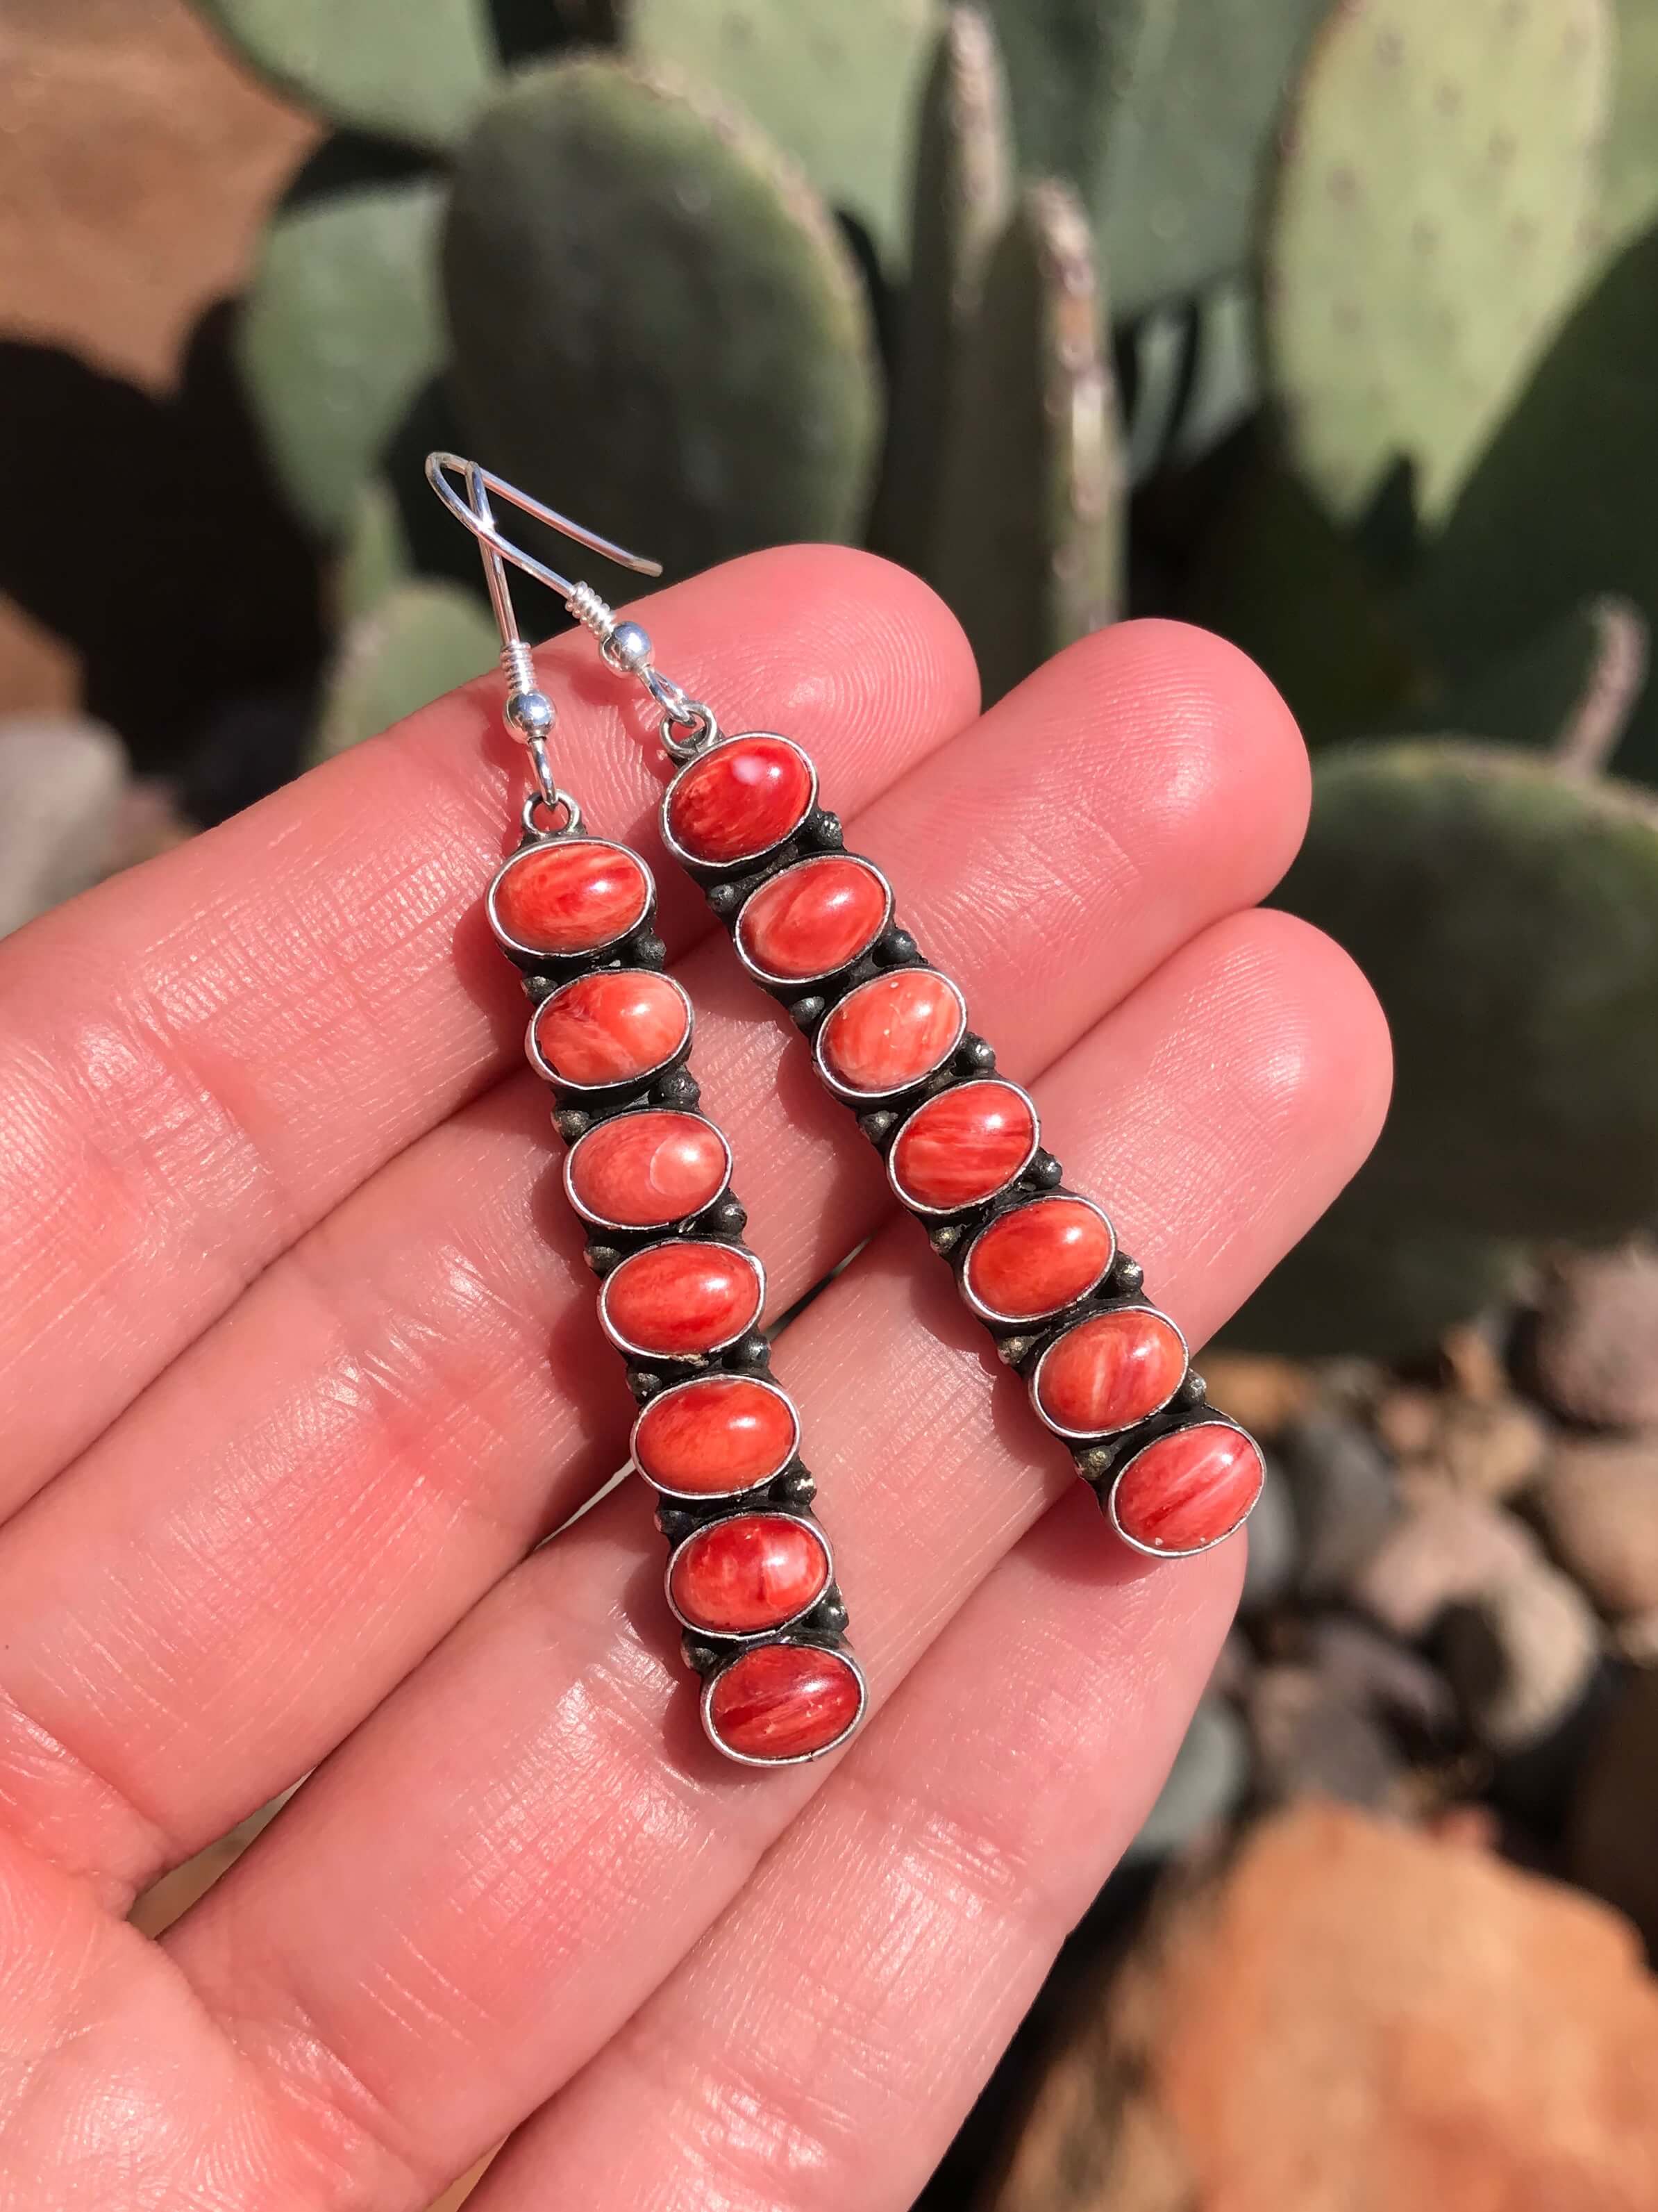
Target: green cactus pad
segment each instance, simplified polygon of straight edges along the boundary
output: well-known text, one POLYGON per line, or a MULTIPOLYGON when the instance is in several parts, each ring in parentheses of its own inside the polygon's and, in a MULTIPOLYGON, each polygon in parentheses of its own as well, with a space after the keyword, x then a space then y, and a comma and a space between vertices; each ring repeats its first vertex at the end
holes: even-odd
MULTIPOLYGON (((1446 664, 1459 678, 1522 648, 1577 604, 1606 592, 1625 594, 1652 621, 1658 617, 1658 529, 1654 528, 1651 488, 1658 477, 1658 404, 1655 403, 1654 361, 1658 353, 1658 228, 1636 240, 1609 268, 1559 334, 1470 478, 1422 575, 1420 592, 1424 618, 1446 664)), ((1658 782, 1658 697, 1649 684, 1612 764, 1619 772, 1658 782)))
POLYGON ((1345 0, 1314 46, 1288 131, 1269 223, 1266 313, 1269 353, 1297 465, 1337 516, 1357 517, 1398 453, 1415 459, 1419 514, 1430 526, 1442 517, 1582 281, 1610 89, 1608 0, 1552 0, 1548 5, 1477 0, 1345 0))
POLYGON ((916 107, 938 21, 933 0, 620 0, 626 47, 643 63, 705 85, 754 120, 803 170, 829 206, 851 213, 868 229, 887 265, 901 271, 908 258, 905 228, 908 155, 916 107))
POLYGON ((1598 228, 1604 251, 1616 252, 1658 219, 1658 11, 1649 0, 1616 0, 1617 52, 1616 90, 1604 154, 1604 185, 1598 228))
POLYGON ((1301 53, 1329 0, 988 0, 1006 54, 1017 143, 1026 171, 1060 175, 1074 184, 1092 216, 1117 313, 1130 319, 1157 302, 1197 292, 1252 264, 1259 194, 1282 103, 1301 53))
POLYGON ((1127 489, 1113 379, 1096 336, 1102 323, 1086 219, 1067 188, 1048 182, 1027 188, 986 270, 977 319, 964 346, 958 405, 942 493, 940 540, 932 566, 939 588, 962 622, 975 650, 987 700, 999 697, 1061 647, 1114 617, 1121 586, 1127 489))
POLYGON ((243 59, 283 92, 343 125, 431 148, 446 148, 461 135, 491 87, 499 66, 485 0, 194 0, 198 9, 243 59))
POLYGON ((499 656, 499 641, 492 617, 475 597, 446 582, 416 580, 395 586, 378 606, 349 624, 325 682, 321 709, 311 752, 313 763, 333 757, 490 669, 499 656))
POLYGON ((663 563, 671 577, 759 546, 799 538, 853 539, 861 530, 880 416, 872 337, 862 283, 838 232, 805 181, 753 129, 616 60, 594 56, 526 71, 487 112, 460 155, 443 254, 457 405, 477 457, 545 500, 663 563))
POLYGON ((1411 1231, 1590 1239, 1658 1216, 1658 799, 1630 786, 1570 776, 1524 752, 1452 740, 1359 744, 1332 749, 1319 761, 1309 840, 1279 893, 1278 902, 1324 928, 1351 953, 1376 989, 1393 1030, 1398 1066, 1394 1107, 1365 1179, 1372 1209, 1411 1231))
POLYGON ((1008 219, 1012 163, 999 59, 987 22, 976 8, 952 8, 938 41, 923 102, 916 155, 912 231, 914 258, 903 319, 879 502, 871 528, 875 548, 921 573, 928 572, 938 528, 938 498, 963 332, 975 316, 987 258, 1008 219))
POLYGON ((384 477, 374 477, 361 486, 329 578, 328 603, 334 626, 341 629, 380 606, 396 587, 413 578, 414 563, 397 496, 384 477))
POLYGON ((308 202, 278 217, 267 232, 235 337, 239 366, 279 477, 295 510, 325 538, 343 531, 360 488, 407 404, 441 358, 443 332, 436 284, 436 246, 445 188, 436 179, 421 178, 308 202))

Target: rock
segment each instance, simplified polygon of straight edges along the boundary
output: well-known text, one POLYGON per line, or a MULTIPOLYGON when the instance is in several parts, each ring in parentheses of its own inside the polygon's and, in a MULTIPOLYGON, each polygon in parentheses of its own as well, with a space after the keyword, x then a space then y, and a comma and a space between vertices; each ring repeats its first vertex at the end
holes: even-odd
POLYGON ((125 752, 115 735, 98 723, 76 717, 15 716, 0 720, 0 936, 15 928, 40 912, 100 879, 115 858, 128 775, 125 752))
POLYGON ((1215 1347, 1206 1352, 1201 1363, 1211 1401, 1223 1406, 1259 1439, 1273 1441, 1312 1407, 1317 1387, 1311 1371, 1299 1363, 1268 1356, 1226 1352, 1215 1347))
POLYGON ((1249 1692, 1248 1711, 1256 1755, 1256 1778, 1263 1796, 1274 1803, 1312 1794, 1379 1808, 1395 1803, 1405 1764, 1382 1726, 1365 1706, 1312 1667, 1278 1663, 1260 1668, 1249 1692))
POLYGON ((1439 1480, 1475 1495, 1501 1501, 1526 1488, 1541 1474, 1548 1461, 1552 1432, 1536 1410, 1515 1398, 1476 1399, 1411 1386, 1401 1386, 1385 1395, 1376 1413, 1378 1433, 1406 1471, 1439 1480))
POLYGON ((1606 1252, 1570 1255, 1552 1267, 1541 1293, 1527 1350, 1527 1364, 1538 1395, 1564 1418, 1594 1426, 1626 1430, 1658 1426, 1658 1248, 1644 1238, 1606 1252))
POLYGON ((1309 1623, 1303 1640, 1303 1658, 1347 1703, 1386 1718, 1394 1727, 1424 1745, 1438 1745, 1452 1735, 1456 1720, 1455 1698, 1444 1676, 1418 1653, 1351 1617, 1331 1614, 1309 1623))
POLYGON ((1583 1701, 1597 1675, 1601 1652, 1599 1623, 1573 1583, 1546 1563, 1538 1563, 1453 1607, 1441 1628, 1440 1656, 1474 1742, 1503 1759, 1534 1750, 1557 1735, 1583 1701))
POLYGON ((1568 1866, 1574 1879, 1630 1916, 1643 1933, 1649 1947, 1658 1953, 1658 1669, 1632 1672, 1606 1718, 1580 1778, 1568 1832, 1568 1866))
POLYGON ((1528 1530, 1512 1516, 1479 1498, 1431 1485, 1412 1499, 1409 1510, 1353 1579, 1351 1593, 1359 1607, 1393 1634, 1409 1642, 1423 1637, 1451 1605, 1469 1601, 1540 1563, 1540 1550, 1528 1530))
POLYGON ((1439 1841, 1345 1808, 1303 1806, 1262 1826, 1225 1873, 1168 1888, 1137 1951, 1082 2004, 1048 2066, 1006 2168, 980 2200, 980 2212, 1648 2212, 1658 2201, 1658 1984, 1644 1971, 1629 1925, 1601 1905, 1462 1844, 1439 1841))
POLYGON ((1221 1698, 1208 1696, 1199 1704, 1165 1784, 1143 1826, 1124 1856, 1125 1864, 1144 1863, 1181 1852, 1203 1833, 1224 1823, 1242 1801, 1249 1780, 1249 1754, 1243 1725, 1233 1708, 1221 1698))
POLYGON ((1299 1561, 1299 1541, 1290 1486, 1269 1457, 1268 1476, 1247 1525, 1247 1565, 1239 1609, 1242 1618, 1252 1619, 1278 1601, 1293 1587, 1299 1561))
POLYGON ((1355 1420, 1333 1412, 1318 1412, 1298 1422, 1283 1441, 1282 1467, 1301 1540, 1302 1560, 1298 1585, 1303 1595, 1315 1599, 1341 1595, 1386 1540, 1400 1511, 1392 1464, 1372 1435, 1355 1420))
POLYGON ((1657 1433, 1636 1440, 1576 1439, 1563 1447, 1534 1503, 1547 1539, 1561 1562, 1604 1610, 1615 1616, 1658 1610, 1658 1437, 1657 1433))
POLYGON ((1512 1395, 1508 1370, 1492 1329, 1480 1322, 1454 1324, 1441 1338, 1440 1348, 1450 1381, 1463 1397, 1480 1403, 1491 1403, 1512 1395))

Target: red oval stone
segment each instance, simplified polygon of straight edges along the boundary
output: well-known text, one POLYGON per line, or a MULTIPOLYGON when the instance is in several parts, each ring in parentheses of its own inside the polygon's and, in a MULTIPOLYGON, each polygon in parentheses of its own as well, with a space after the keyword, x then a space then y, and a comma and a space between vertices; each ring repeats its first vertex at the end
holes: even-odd
POLYGON ((600 1316, 609 1333, 626 1349, 664 1358, 687 1358, 710 1352, 732 1341, 754 1324, 761 1310, 764 1289, 757 1261, 740 1249, 711 1242, 672 1242, 651 1246, 622 1261, 605 1279, 600 1298, 600 1316))
POLYGON ((1100 1210, 1077 1197, 1043 1197, 1004 1213, 988 1225, 974 1242, 964 1263, 963 1281, 973 1299, 996 1320, 1023 1322, 1057 1312, 1090 1291, 1104 1276, 1114 1255, 1114 1237, 1100 1210))
POLYGON ((551 994, 538 1008, 531 1025, 532 1054, 544 1071, 561 1082, 590 1089, 640 1079, 668 1062, 684 1045, 690 1026, 689 1007, 681 989, 666 976, 647 971, 624 969, 582 976, 551 994))
POLYGON ((721 1747, 744 1759, 762 1763, 804 1758, 828 1749, 849 1733, 859 1717, 864 1701, 858 1674, 841 1655, 808 1645, 766 1644, 744 1653, 715 1676, 705 1693, 704 1711, 709 1730, 721 1747))
POLYGON ((722 866, 759 856, 790 836, 809 813, 814 799, 814 776, 806 757, 789 741, 768 732, 730 738, 690 763, 676 779, 665 799, 665 823, 671 840, 691 859, 712 866, 722 866))
POLYGON ((1111 1511, 1117 1526, 1129 1540, 1150 1550, 1175 1553, 1206 1548, 1233 1533, 1246 1518, 1264 1486, 1265 1468, 1260 1449, 1247 1435, 1222 1423, 1200 1423, 1157 1439, 1130 1458, 1117 1478, 1111 1494, 1111 1511))
POLYGON ((665 1391, 647 1406, 635 1428, 631 1455, 647 1480, 670 1492, 686 1496, 714 1496, 748 1490, 779 1474, 794 1455, 799 1444, 799 1425, 790 1400, 774 1386, 744 1376, 722 1376, 698 1379, 665 1391))
POLYGON ((875 1097, 899 1091, 933 1073, 956 1048, 967 1026, 965 1006, 957 987, 932 970, 917 967, 878 976, 855 988, 832 1011, 821 1029, 817 1046, 821 1067, 833 1084, 859 1097, 875 1097))
POLYGON ((941 1093, 916 1109, 900 1131, 890 1155, 890 1176, 900 1197, 926 1212, 954 1212, 990 1198, 1021 1173, 1035 1148, 1038 1126, 1032 1104, 1014 1086, 995 1079, 966 1083, 941 1093))
POLYGON ((743 908, 737 933, 739 949, 761 974, 782 981, 802 981, 829 975, 856 960, 872 945, 886 926, 891 899, 882 878, 868 863, 847 857, 833 854, 792 866, 761 887, 743 908))
POLYGON ((566 1186, 574 1205, 589 1221, 634 1229, 664 1226, 701 1212, 718 1197, 730 1175, 730 1152, 718 1129, 700 1115, 660 1108, 618 1115, 587 1131, 570 1151, 566 1164, 566 1186))
POLYGON ((498 935, 522 951, 562 956, 592 951, 612 941, 641 922, 648 908, 652 883, 641 861, 622 848, 599 841, 580 839, 533 847, 508 861, 495 879, 490 899, 491 919, 498 935))
POLYGON ((1149 1309, 1130 1308, 1096 1315, 1076 1324, 1057 1338, 1040 1360, 1031 1383, 1037 1412, 1054 1428, 1071 1436, 1096 1436, 1121 1431, 1160 1410, 1179 1388, 1186 1372, 1187 1353, 1180 1334, 1166 1317, 1149 1309))
POLYGON ((830 1570, 827 1544, 814 1526, 797 1517, 776 1513, 743 1513, 710 1524, 684 1540, 670 1563, 667 1587, 672 1609, 687 1626, 719 1636, 748 1636, 778 1628, 807 1611, 821 1597, 829 1583, 830 1570))

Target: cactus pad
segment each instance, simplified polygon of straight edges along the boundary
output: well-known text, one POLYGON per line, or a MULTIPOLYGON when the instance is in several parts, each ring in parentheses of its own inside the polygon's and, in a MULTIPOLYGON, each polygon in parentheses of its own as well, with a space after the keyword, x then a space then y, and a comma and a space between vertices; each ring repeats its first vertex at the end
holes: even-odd
POLYGON ((1008 216, 1012 164, 999 60, 986 18, 974 7, 952 8, 940 36, 922 104, 915 161, 912 234, 914 258, 903 319, 879 506, 871 528, 876 549, 923 574, 930 574, 938 523, 939 489, 963 333, 975 314, 986 260, 1008 216))
POLYGON ((1267 248, 1267 343, 1298 466, 1337 516, 1357 516, 1399 453, 1415 459, 1420 513, 1430 526, 1442 516, 1566 308, 1583 275, 1610 89, 1607 0, 1345 0, 1315 44, 1304 72, 1274 193, 1267 248))
POLYGON ((279 477, 295 510, 325 538, 343 531, 361 483, 372 471, 405 405, 438 363, 443 343, 434 262, 444 187, 436 179, 422 178, 398 184, 358 189, 302 204, 277 217, 268 231, 237 331, 238 362, 279 477))
POLYGON ((1067 188, 1050 182, 1027 188, 991 258, 985 276, 977 319, 966 343, 941 502, 941 534, 934 566, 939 588, 962 622, 975 650, 987 699, 996 699, 1061 647, 1114 618, 1121 586, 1126 490, 1114 381, 1096 337, 1102 323, 1086 219, 1067 188))
POLYGON ((430 148, 444 148, 459 137, 489 91, 499 65, 485 0, 194 0, 197 9, 241 58, 282 91, 342 125, 430 148))
POLYGON ((906 260, 906 180, 914 111, 937 21, 932 0, 623 0, 621 13, 627 46, 641 61, 707 86, 754 120, 804 171, 829 207, 851 212, 867 228, 888 264, 901 270, 906 260))
POLYGON ((592 56, 525 71, 485 113, 459 157, 443 254, 457 401, 472 452, 539 495, 681 574, 756 547, 796 538, 853 538, 863 520, 880 414, 872 334, 861 281, 838 232, 803 179, 753 128, 620 61, 592 56))
POLYGON ((1376 989, 1393 1029, 1398 1071, 1393 1111, 1364 1179, 1373 1214, 1447 1233, 1591 1238, 1658 1215, 1658 799, 1629 786, 1574 777, 1522 751, 1443 740, 1343 745, 1320 759, 1309 836, 1278 902, 1325 929, 1351 953, 1376 989))
POLYGON ((311 751, 313 763, 332 757, 489 670, 498 659, 499 645, 494 620, 477 598, 445 581, 418 580, 395 586, 377 607, 349 623, 325 684, 321 711, 311 751))
POLYGON ((1605 149, 1604 188, 1598 227, 1605 250, 1615 252, 1658 219, 1658 11, 1649 0, 1616 0, 1617 48, 1616 90, 1605 149))

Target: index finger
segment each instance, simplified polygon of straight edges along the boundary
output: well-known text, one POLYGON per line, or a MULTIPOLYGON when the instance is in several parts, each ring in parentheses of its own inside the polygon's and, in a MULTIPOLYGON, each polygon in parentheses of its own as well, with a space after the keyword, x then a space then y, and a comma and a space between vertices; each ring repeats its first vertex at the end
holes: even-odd
MULTIPOLYGON (((75 902, 0 945, 0 992, 10 1048, 0 1066, 0 1269, 13 1291, 0 1326, 0 1396, 9 1446, 0 1477, 0 1514, 11 1510, 94 1436, 274 1258, 387 1159, 519 1060, 525 1008, 482 921, 481 892, 515 830, 523 772, 486 681, 448 697, 187 846, 75 902)), ((645 608, 663 665, 695 696, 711 696, 730 726, 784 725, 823 755, 849 805, 870 799, 973 717, 978 692, 970 655, 953 618, 920 580, 865 554, 817 546, 754 555, 654 596, 645 608)), ((591 640, 573 634, 537 656, 551 696, 582 696, 580 757, 559 763, 597 831, 649 847, 660 779, 625 690, 594 665, 591 640)), ((663 870, 663 933, 682 946, 707 923, 689 887, 663 870)))

